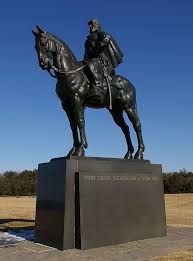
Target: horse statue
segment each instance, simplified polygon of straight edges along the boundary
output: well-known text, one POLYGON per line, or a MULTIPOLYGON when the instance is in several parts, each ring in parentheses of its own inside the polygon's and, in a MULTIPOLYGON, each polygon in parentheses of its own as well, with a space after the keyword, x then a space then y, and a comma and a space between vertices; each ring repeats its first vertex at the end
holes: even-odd
POLYGON ((124 119, 123 112, 125 112, 131 122, 136 133, 138 144, 138 148, 134 156, 134 159, 143 159, 143 155, 145 148, 143 140, 140 121, 137 113, 136 98, 136 90, 129 80, 119 75, 114 75, 113 84, 104 86, 102 96, 102 103, 100 103, 96 100, 89 98, 89 92, 91 85, 89 76, 86 72, 86 65, 79 63, 66 43, 51 33, 49 33, 37 26, 37 30, 32 30, 33 35, 35 36, 35 48, 37 52, 40 67, 44 70, 47 70, 51 75, 57 79, 56 89, 56 93, 60 100, 63 108, 66 113, 69 120, 73 138, 73 146, 66 157, 77 156, 84 156, 85 150, 88 146, 85 129, 84 108, 88 107, 96 109, 103 108, 108 109, 113 118, 114 122, 121 128, 126 140, 128 149, 125 155, 124 159, 132 159, 133 157, 134 150, 130 136, 129 128, 124 119))

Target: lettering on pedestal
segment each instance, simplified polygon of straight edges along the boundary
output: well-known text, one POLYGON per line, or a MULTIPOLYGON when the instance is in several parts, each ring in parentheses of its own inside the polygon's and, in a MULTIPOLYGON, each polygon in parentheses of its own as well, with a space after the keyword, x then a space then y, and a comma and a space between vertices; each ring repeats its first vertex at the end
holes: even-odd
POLYGON ((113 176, 107 175, 100 175, 96 176, 92 175, 84 175, 83 178, 84 181, 91 182, 95 181, 96 182, 104 182, 113 181, 126 182, 133 181, 131 182, 144 181, 160 181, 160 177, 150 176, 146 177, 142 176, 131 176, 121 175, 123 176, 115 175, 111 175, 113 176))

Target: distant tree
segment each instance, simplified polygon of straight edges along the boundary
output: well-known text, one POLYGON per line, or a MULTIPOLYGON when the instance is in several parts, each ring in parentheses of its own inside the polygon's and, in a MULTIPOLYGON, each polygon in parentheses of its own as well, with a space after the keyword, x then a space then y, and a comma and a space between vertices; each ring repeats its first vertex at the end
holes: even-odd
POLYGON ((171 194, 180 193, 193 193, 193 174, 192 172, 188 172, 184 169, 182 170, 179 171, 181 172, 175 172, 171 173, 163 174, 164 186, 164 192, 167 193, 173 193, 171 194))
POLYGON ((8 171, 4 173, 4 174, 0 176, 0 196, 35 196, 36 185, 37 171, 38 170, 30 171, 26 170, 19 173, 12 171, 8 171))

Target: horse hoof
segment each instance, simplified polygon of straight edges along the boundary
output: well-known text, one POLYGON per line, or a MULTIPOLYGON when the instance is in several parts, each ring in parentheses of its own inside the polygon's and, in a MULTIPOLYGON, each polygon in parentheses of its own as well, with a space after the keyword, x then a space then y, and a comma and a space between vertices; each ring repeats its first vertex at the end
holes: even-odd
POLYGON ((134 159, 143 160, 143 153, 136 153, 134 157, 134 159))
POLYGON ((74 154, 76 150, 75 146, 74 148, 73 146, 72 148, 69 152, 66 157, 69 158, 72 156, 74 156, 74 154))
POLYGON ((124 155, 124 159, 132 159, 133 157, 131 152, 127 152, 125 156, 124 155))
POLYGON ((84 153, 84 149, 80 148, 77 148, 74 153, 73 156, 79 156, 77 157, 84 156, 85 152, 84 153))

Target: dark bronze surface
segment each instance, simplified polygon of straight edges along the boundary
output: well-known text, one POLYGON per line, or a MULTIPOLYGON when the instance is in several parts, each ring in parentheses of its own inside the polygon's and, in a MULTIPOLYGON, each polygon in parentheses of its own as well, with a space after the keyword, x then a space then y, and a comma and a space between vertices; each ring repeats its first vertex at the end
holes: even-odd
POLYGON ((116 74, 115 69, 122 61, 123 55, 117 43, 109 33, 101 31, 101 24, 95 19, 89 20, 90 33, 85 43, 85 50, 84 61, 78 62, 74 55, 66 43, 53 34, 45 31, 37 26, 37 31, 32 31, 35 37, 35 47, 39 61, 39 65, 43 70, 47 70, 51 75, 55 77, 57 81, 56 88, 56 92, 68 117, 73 137, 73 146, 67 156, 84 156, 84 151, 88 146, 86 135, 84 113, 85 107, 98 108, 107 108, 111 114, 114 121, 121 129, 125 137, 127 145, 127 151, 125 155, 125 159, 133 159, 134 150, 130 136, 129 128, 123 116, 123 112, 125 112, 133 127, 137 137, 138 147, 134 156, 135 159, 143 159, 143 155, 145 147, 143 140, 140 120, 138 116, 136 100, 136 92, 135 88, 129 80, 122 76, 116 74), (54 75, 50 72, 54 70, 54 75))
POLYGON ((80 232, 81 236, 80 249, 86 249, 115 244, 142 239, 162 236, 166 236, 166 227, 164 201, 163 183, 161 169, 161 165, 153 165, 148 162, 138 161, 127 161, 121 160, 99 161, 93 160, 85 161, 81 160, 79 163, 79 176, 80 216, 80 232))
POLYGON ((55 160, 48 163, 39 164, 38 173, 37 199, 36 208, 35 235, 35 242, 41 243, 47 245, 63 250, 65 249, 74 248, 74 180, 74 174, 76 170, 76 166, 75 161, 71 160, 59 159, 61 160, 55 160))
POLYGON ((166 228, 164 202, 163 185, 161 170, 161 165, 152 164, 148 161, 134 160, 130 161, 120 159, 100 158, 73 157, 72 159, 63 158, 53 159, 48 163, 40 164, 39 169, 37 198, 36 219, 36 242, 55 247, 62 250, 77 247, 75 248, 85 249, 126 242, 136 240, 166 235, 166 228))

